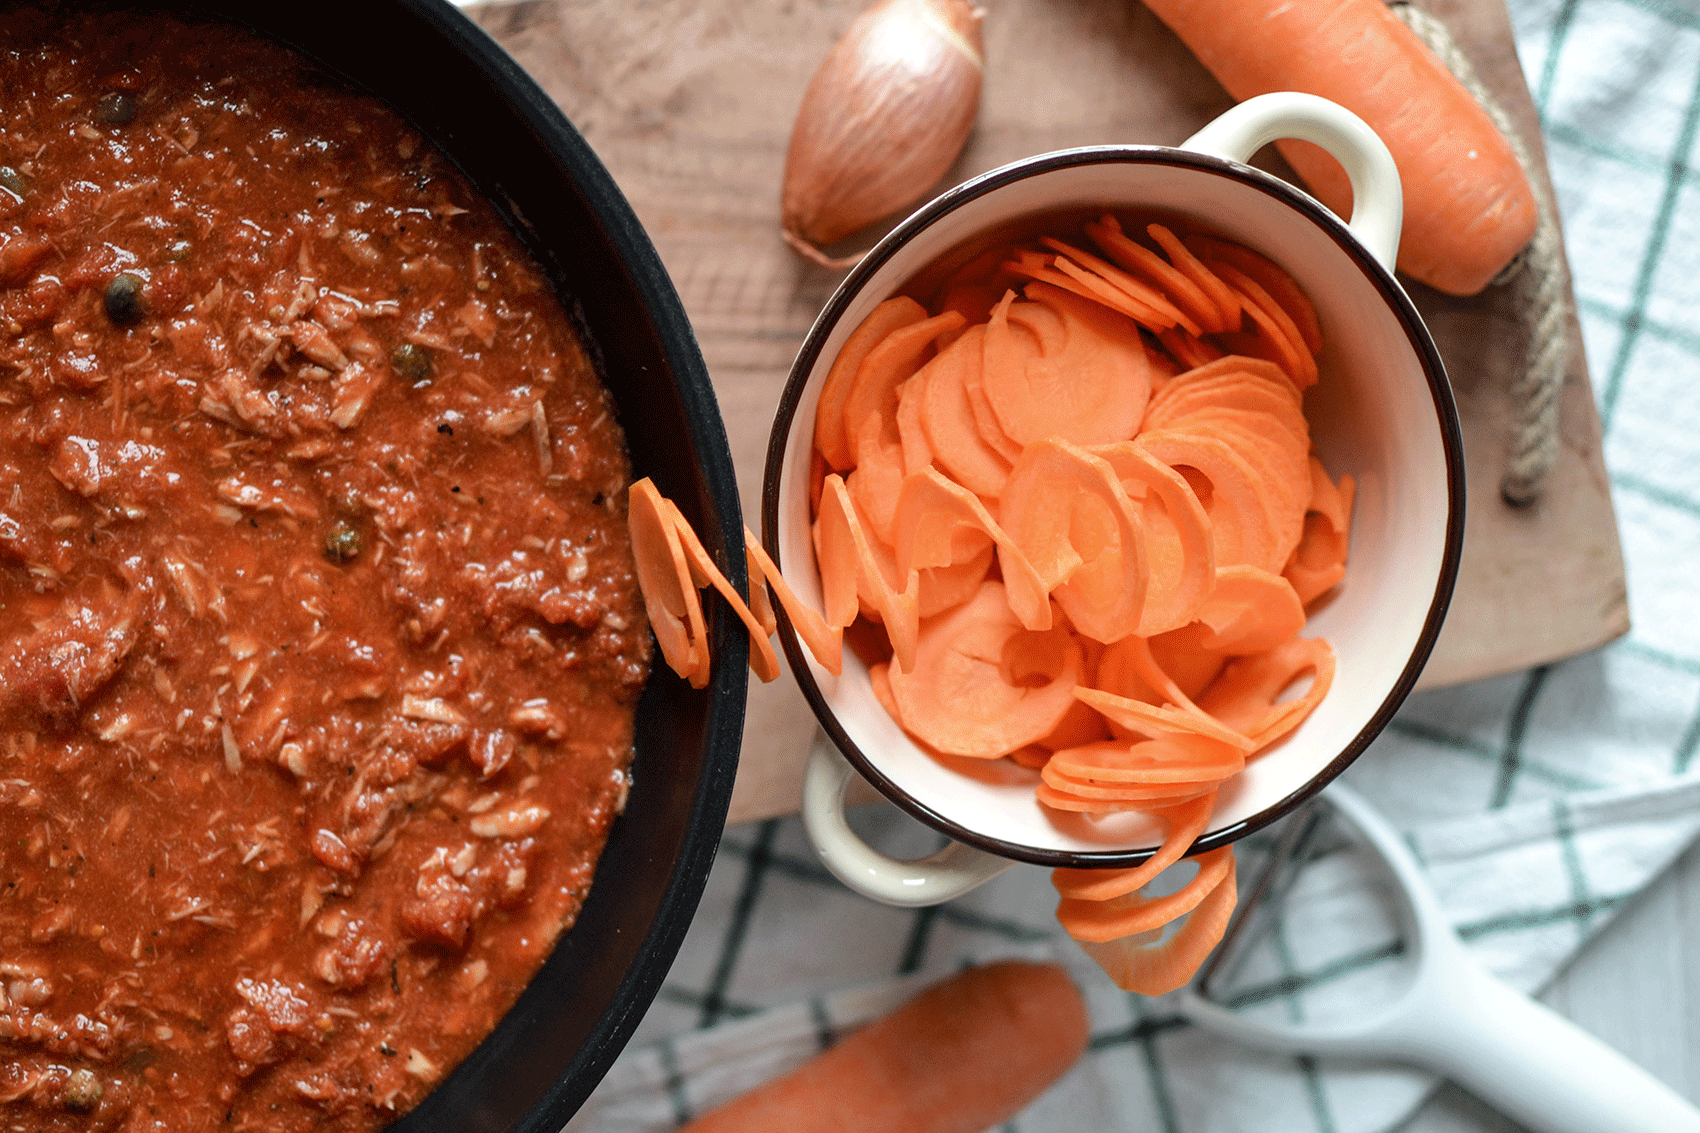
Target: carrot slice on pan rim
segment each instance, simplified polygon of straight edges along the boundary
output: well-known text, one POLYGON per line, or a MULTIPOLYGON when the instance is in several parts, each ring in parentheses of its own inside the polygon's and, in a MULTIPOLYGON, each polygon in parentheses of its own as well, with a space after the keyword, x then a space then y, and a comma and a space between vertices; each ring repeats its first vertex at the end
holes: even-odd
POLYGON ((749 665, 758 678, 765 683, 776 679, 779 674, 778 660, 768 633, 709 555, 691 527, 673 501, 662 497, 661 501, 672 520, 679 543, 685 554, 691 577, 696 589, 711 585, 722 596, 744 624, 750 637, 749 665))
POLYGON ((633 483, 628 490, 628 520, 637 575, 655 636, 668 666, 698 689, 705 686, 708 679, 708 652, 705 624, 697 590, 691 577, 690 568, 665 499, 647 477, 633 483))

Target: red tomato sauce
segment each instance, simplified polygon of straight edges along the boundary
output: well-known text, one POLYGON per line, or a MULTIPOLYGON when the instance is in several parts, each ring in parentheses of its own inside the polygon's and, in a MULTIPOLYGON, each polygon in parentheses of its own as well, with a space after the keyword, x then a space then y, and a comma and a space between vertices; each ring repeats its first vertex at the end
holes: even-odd
POLYGON ((625 530, 628 461, 610 400, 556 295, 489 205, 400 117, 281 48, 230 27, 55 8, 8 9, 0 35, 0 608, 0 1131, 374 1130, 418 1102, 499 1020, 576 914, 627 786, 635 707, 651 649, 625 530))

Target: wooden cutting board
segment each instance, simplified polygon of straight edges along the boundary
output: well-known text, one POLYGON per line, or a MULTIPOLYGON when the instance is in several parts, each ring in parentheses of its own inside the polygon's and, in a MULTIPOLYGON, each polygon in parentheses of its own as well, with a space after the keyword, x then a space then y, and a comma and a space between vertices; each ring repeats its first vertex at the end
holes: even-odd
MULTIPOLYGON (((778 237, 779 189, 790 124, 810 74, 866 0, 787 0, 771 6, 724 0, 528 0, 474 8, 473 15, 541 82, 608 165, 652 237, 690 315, 715 384, 738 470, 746 518, 755 526, 771 415, 796 350, 841 276, 799 261, 778 237)), ((1506 390, 1522 364, 1526 337, 1507 287, 1460 301, 1407 282, 1446 362, 1463 422, 1469 477, 1468 518, 1462 568, 1450 616, 1422 682, 1429 688, 1523 669, 1599 646, 1629 629, 1623 567, 1578 325, 1570 319, 1571 363, 1562 405, 1562 453, 1540 502, 1521 511, 1502 504, 1498 492, 1511 414, 1506 390)), ((939 189, 1016 159, 1059 148, 1104 143, 1178 144, 1232 102, 1181 43, 1134 0, 987 0, 985 85, 981 115, 968 147, 939 189)), ((794 811, 813 717, 788 676, 752 690, 732 822, 794 811)), ((1429 0, 1485 83, 1538 148, 1537 121, 1502 0, 1429 0)))

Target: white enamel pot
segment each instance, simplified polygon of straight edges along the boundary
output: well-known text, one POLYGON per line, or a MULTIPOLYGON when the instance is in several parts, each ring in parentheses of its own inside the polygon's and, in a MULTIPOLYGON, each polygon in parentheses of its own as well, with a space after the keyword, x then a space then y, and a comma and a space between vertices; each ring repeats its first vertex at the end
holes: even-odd
MULTIPOLYGON (((874 306, 998 241, 1041 231, 1044 218, 1128 211, 1163 213, 1254 249, 1283 267, 1313 300, 1323 329, 1322 381, 1305 395, 1314 448, 1331 474, 1352 473, 1358 484, 1346 581, 1310 621, 1305 635, 1327 637, 1339 658, 1333 689, 1298 730, 1222 787, 1214 817, 1193 852, 1224 846, 1285 814, 1337 776, 1383 728, 1413 686, 1436 639, 1452 592, 1463 533, 1464 465, 1456 414, 1441 361, 1420 318, 1393 273, 1402 212, 1398 174, 1385 146, 1359 118, 1320 97, 1287 93, 1254 98, 1228 111, 1179 147, 1097 146, 1046 154, 996 169, 935 199, 890 232, 842 283, 811 330, 789 376, 770 436, 763 495, 764 544, 798 594, 818 606, 822 593, 811 540, 808 477, 818 393, 839 347, 874 306), (1281 137, 1320 144, 1339 160, 1354 184, 1354 211, 1344 222, 1294 186, 1244 164, 1257 150, 1281 137)), ((849 886, 877 900, 914 906, 950 899, 1020 861, 1046 866, 1113 867, 1144 861, 1161 842, 1161 824, 1138 812, 1098 819, 1048 810, 1035 800, 1031 776, 947 767, 912 742, 874 697, 866 667, 847 649, 842 674, 834 677, 809 657, 786 624, 780 640, 822 728, 807 765, 803 815, 823 864, 849 886), (854 773, 952 841, 941 853, 913 862, 896 861, 863 844, 844 820, 844 790, 854 773)))

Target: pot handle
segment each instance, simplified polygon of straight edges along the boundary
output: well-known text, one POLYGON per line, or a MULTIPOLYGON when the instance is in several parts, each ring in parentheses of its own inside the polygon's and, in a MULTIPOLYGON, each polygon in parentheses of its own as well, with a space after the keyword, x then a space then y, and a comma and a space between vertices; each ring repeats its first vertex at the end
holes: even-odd
POLYGON ((1015 862, 954 841, 936 853, 911 862, 892 858, 869 847, 849 826, 845 816, 845 792, 855 772, 830 740, 818 731, 807 761, 803 786, 802 815, 807 836, 825 867, 849 888, 876 901, 907 908, 932 905, 958 897, 1008 870, 1015 862))
POLYGON ((1342 164, 1353 190, 1353 209, 1347 228, 1390 273, 1394 270, 1402 222, 1402 189, 1397 167, 1383 140, 1353 112, 1324 98, 1297 92, 1277 92, 1254 97, 1230 108, 1179 147, 1244 164, 1260 148, 1279 139, 1298 139, 1319 145, 1342 164))

